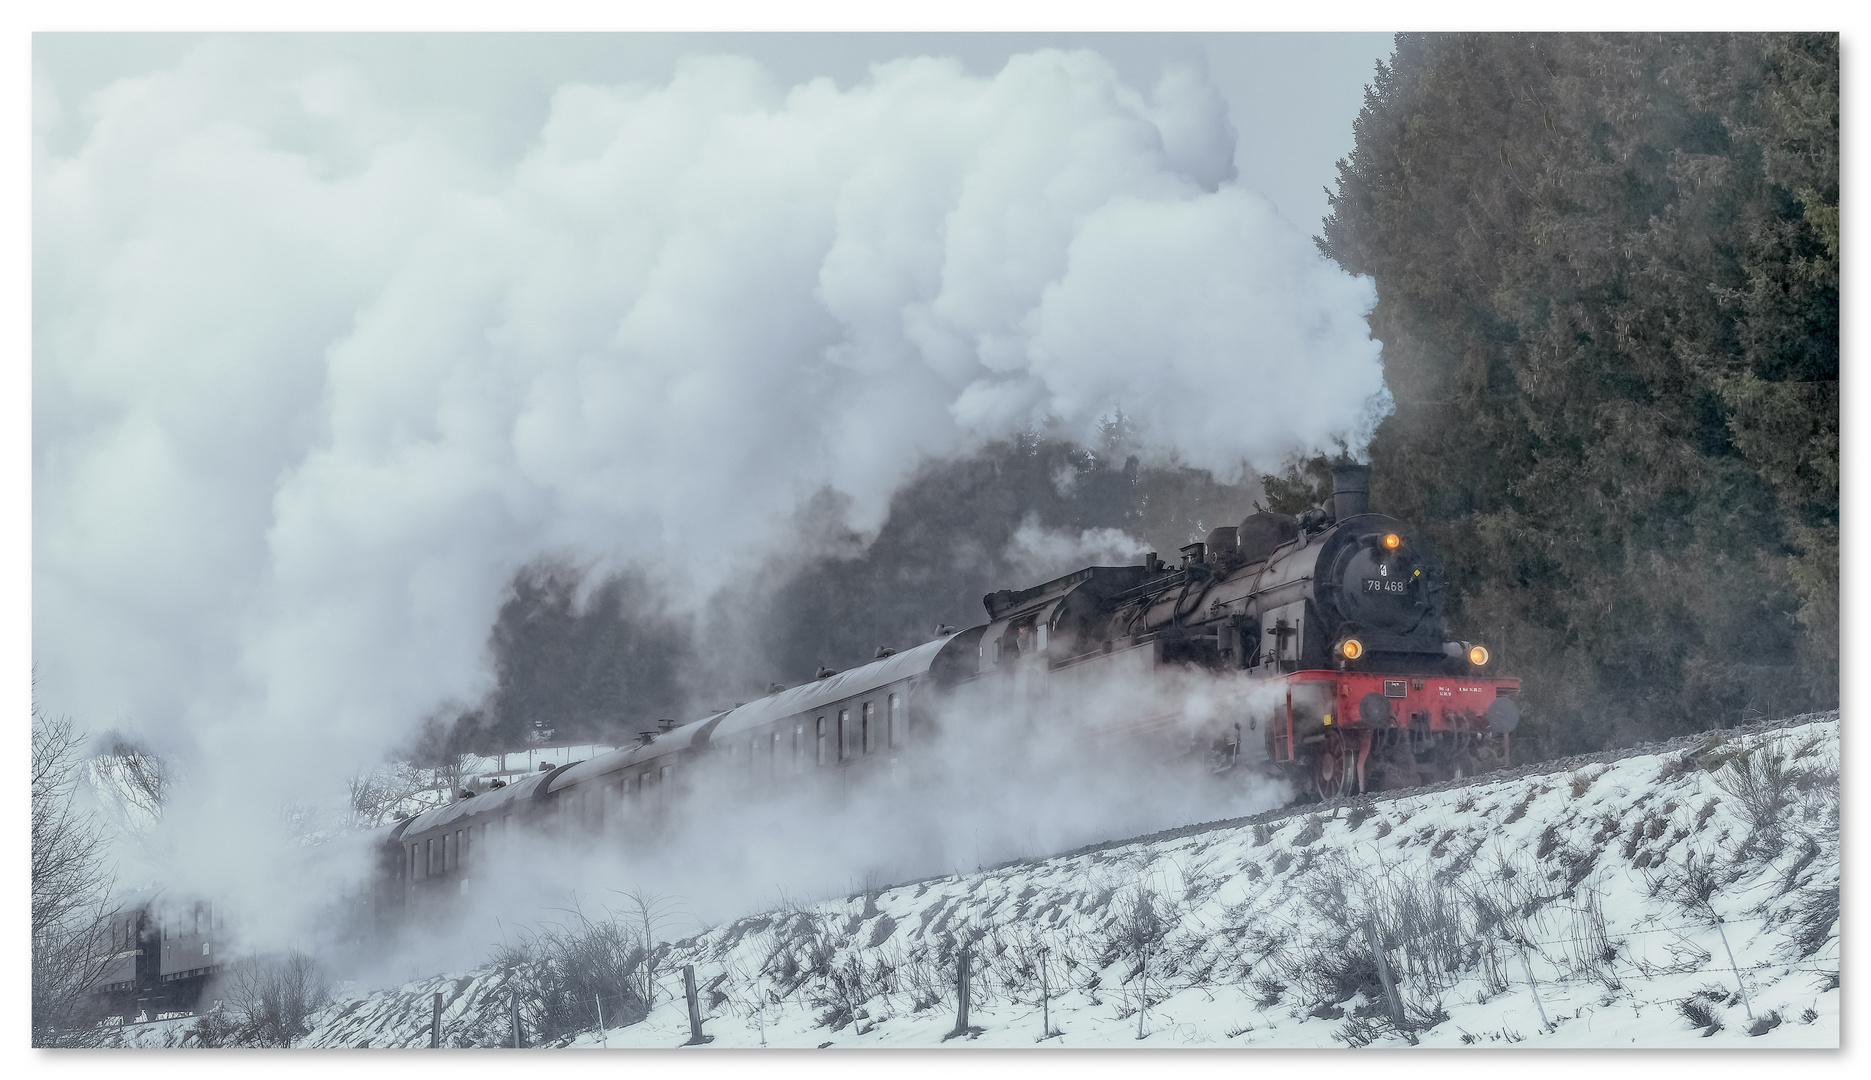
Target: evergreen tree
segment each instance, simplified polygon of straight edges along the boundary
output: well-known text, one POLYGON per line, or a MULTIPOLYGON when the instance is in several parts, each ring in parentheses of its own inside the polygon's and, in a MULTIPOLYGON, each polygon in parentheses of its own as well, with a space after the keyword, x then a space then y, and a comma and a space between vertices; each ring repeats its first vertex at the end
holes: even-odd
POLYGON ((1470 636, 1503 644, 1507 663, 1527 677, 1528 732, 1543 752, 1574 751, 1837 701, 1838 163, 1836 35, 1402 35, 1368 91, 1319 246, 1349 271, 1374 276, 1380 297, 1370 319, 1396 406, 1371 443, 1374 505, 1422 524, 1441 548, 1456 580, 1455 625, 1470 636))

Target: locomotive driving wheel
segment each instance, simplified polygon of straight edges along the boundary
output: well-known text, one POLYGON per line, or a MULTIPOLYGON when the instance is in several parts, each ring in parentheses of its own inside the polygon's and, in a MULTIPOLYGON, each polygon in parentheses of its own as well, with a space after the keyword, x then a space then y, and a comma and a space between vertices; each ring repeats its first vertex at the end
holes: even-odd
POLYGON ((1344 793, 1347 785, 1347 775, 1353 765, 1356 753, 1338 729, 1330 729, 1325 732, 1325 739, 1320 750, 1315 776, 1315 786, 1320 799, 1328 802, 1338 798, 1344 793))

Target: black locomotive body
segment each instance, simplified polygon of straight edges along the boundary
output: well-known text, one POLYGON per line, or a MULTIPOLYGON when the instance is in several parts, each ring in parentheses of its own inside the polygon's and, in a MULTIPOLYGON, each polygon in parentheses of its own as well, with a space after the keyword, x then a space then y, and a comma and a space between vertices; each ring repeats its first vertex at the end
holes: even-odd
POLYGON ((989 621, 853 669, 641 737, 637 744, 418 814, 387 831, 372 903, 380 922, 400 922, 469 894, 490 858, 529 830, 601 837, 642 835, 691 796, 813 785, 848 785, 869 774, 899 769, 934 732, 944 706, 967 694, 971 715, 1006 722, 1033 715, 1117 753, 1200 752, 1214 772, 1285 771, 1304 795, 1332 799, 1355 787, 1400 787, 1506 762, 1519 680, 1491 674, 1487 649, 1445 637, 1442 568, 1412 526, 1368 509, 1366 468, 1335 469, 1333 499, 1298 516, 1258 513, 1182 549, 1181 565, 1168 568, 1152 554, 1138 566, 1084 568, 1021 592, 1003 590, 983 598, 989 621), (1209 715, 1193 718, 1175 683, 1206 679, 1209 715))

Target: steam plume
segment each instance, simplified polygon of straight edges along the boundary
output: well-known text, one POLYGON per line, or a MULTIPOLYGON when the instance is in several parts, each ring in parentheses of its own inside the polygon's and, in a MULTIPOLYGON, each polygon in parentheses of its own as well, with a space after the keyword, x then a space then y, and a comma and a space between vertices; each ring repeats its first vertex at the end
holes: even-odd
POLYGON ((253 853, 239 879, 264 878, 281 845, 254 807, 324 791, 398 742, 435 701, 484 693, 483 648, 505 581, 541 553, 662 568, 695 604, 793 535, 789 513, 814 492, 838 491, 855 528, 873 530, 918 463, 960 455, 1044 418, 1087 437, 1114 405, 1131 415, 1146 453, 1233 475, 1356 429, 1379 388, 1378 347, 1362 322, 1375 291, 1330 265, 1259 196, 1231 183, 1234 134, 1219 97, 1198 72, 1176 71, 1142 94, 1091 52, 1023 54, 985 79, 937 58, 891 62, 843 91, 825 79, 785 88, 744 58, 692 57, 666 85, 563 86, 524 157, 497 169, 452 145, 443 125, 385 107, 348 65, 283 76, 246 42, 209 41, 177 65, 66 103, 35 83, 34 646, 40 695, 52 708, 107 723, 132 717, 161 749, 190 759, 170 824, 206 865, 230 848, 253 853), (55 151, 46 133, 76 123, 84 132, 55 151))

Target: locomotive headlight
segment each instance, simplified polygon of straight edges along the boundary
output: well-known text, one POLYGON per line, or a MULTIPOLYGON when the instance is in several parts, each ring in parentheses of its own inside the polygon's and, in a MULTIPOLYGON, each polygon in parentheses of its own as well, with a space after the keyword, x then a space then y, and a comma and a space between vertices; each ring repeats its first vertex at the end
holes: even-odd
POLYGON ((1474 645, 1468 651, 1468 659, 1471 664, 1477 667, 1485 666, 1490 658, 1489 650, 1483 645, 1474 645))
POLYGON ((1355 638, 1348 638, 1340 646, 1341 655, 1347 660, 1358 660, 1364 653, 1365 649, 1361 641, 1355 638))
POLYGON ((1383 536, 1382 543, 1386 550, 1394 551, 1401 545, 1401 538, 1398 534, 1392 533, 1388 533, 1383 536))

